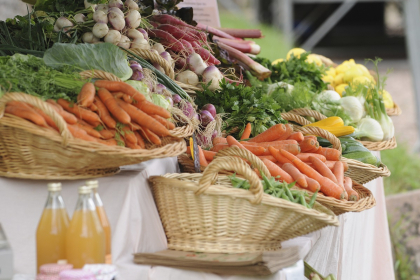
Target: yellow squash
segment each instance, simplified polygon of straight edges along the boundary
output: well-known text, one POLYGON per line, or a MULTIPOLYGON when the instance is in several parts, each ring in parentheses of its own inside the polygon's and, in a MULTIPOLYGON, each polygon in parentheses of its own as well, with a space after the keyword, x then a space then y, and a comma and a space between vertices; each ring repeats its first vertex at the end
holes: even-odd
POLYGON ((334 116, 335 117, 330 117, 325 119, 305 126, 311 126, 318 127, 322 129, 326 130, 338 137, 351 134, 355 131, 354 127, 350 126, 344 126, 344 122, 343 121, 340 117, 334 116))

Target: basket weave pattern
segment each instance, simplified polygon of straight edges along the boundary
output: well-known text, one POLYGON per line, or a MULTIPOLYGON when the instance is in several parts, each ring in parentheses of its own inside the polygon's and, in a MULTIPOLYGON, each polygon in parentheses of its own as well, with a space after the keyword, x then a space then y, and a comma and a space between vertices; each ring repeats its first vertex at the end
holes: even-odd
POLYGON ((169 174, 162 176, 155 176, 150 178, 154 197, 168 241, 168 248, 178 250, 189 251, 227 253, 264 251, 280 249, 282 241, 306 234, 329 225, 338 226, 337 217, 329 210, 316 202, 314 207, 317 211, 262 193, 262 186, 257 176, 241 159, 233 157, 222 157, 211 162, 203 174, 169 174), (217 176, 217 171, 225 168, 241 174, 251 182, 251 191, 232 188, 228 177, 221 175, 217 176))
POLYGON ((160 65, 163 69, 166 75, 173 80, 174 80, 175 77, 174 70, 171 64, 158 54, 149 50, 136 48, 134 49, 130 49, 129 51, 153 63, 156 63, 160 65))
POLYGON ((394 107, 392 108, 386 108, 386 112, 388 116, 398 116, 402 114, 402 111, 400 107, 395 103, 394 102, 394 107))

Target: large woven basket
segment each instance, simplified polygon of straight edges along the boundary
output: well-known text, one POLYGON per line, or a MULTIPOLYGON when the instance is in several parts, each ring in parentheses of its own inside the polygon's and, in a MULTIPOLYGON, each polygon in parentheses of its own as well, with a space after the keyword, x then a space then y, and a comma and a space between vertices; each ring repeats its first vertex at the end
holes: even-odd
MULTIPOLYGON (((340 161, 346 162, 349 167, 345 174, 353 180, 361 184, 364 184, 377 178, 382 177, 389 177, 391 173, 386 165, 382 164, 378 167, 355 160, 346 158, 342 156, 340 161)), ((325 130, 321 129, 317 127, 308 127, 294 126, 294 129, 298 131, 302 131, 302 133, 307 134, 312 132, 313 135, 316 135, 328 140, 333 146, 333 147, 341 152, 342 151, 341 142, 336 136, 329 132, 325 130)), ((296 114, 290 113, 283 113, 282 116, 284 119, 301 125, 306 125, 311 123, 301 116, 296 114)), ((312 111, 316 113, 318 112, 312 111)))
MULTIPOLYGON (((372 151, 378 151, 390 149, 393 149, 397 147, 397 143, 395 137, 392 138, 392 139, 384 141, 373 142, 373 141, 358 141, 362 143, 366 148, 372 151)), ((320 113, 316 111, 307 109, 295 109, 289 112, 292 113, 302 116, 309 116, 314 118, 317 120, 321 120, 327 118, 327 117, 320 113)))
MULTIPOLYGON (((174 137, 164 137, 161 146, 157 146, 149 144, 145 150, 133 150, 128 148, 116 146, 114 147, 73 138, 63 118, 47 103, 34 96, 21 93, 7 93, 0 100, 0 176, 16 178, 39 179, 79 179, 105 176, 114 174, 119 171, 119 166, 134 164, 152 159, 176 156, 185 152, 186 144, 182 138, 174 137), (41 109, 54 120, 60 130, 60 134, 53 130, 40 127, 26 120, 4 113, 6 103, 13 100, 26 102, 41 109)), ((171 131, 173 135, 177 135, 178 129, 171 131)))
POLYGON ((171 174, 150 177, 153 194, 168 241, 168 248, 176 250, 202 252, 232 253, 266 251, 279 249, 283 241, 315 231, 329 225, 338 227, 338 221, 333 212, 320 204, 316 203, 312 209, 265 194, 260 180, 254 171, 238 157, 224 157, 212 161, 203 174, 171 174), (226 170, 238 173, 250 181, 251 186, 250 190, 233 188, 228 177, 223 175, 217 175, 220 170, 226 170))
POLYGON ((400 107, 394 102, 394 107, 392 108, 387 108, 386 111, 387 115, 390 116, 398 116, 402 114, 402 111, 400 107))

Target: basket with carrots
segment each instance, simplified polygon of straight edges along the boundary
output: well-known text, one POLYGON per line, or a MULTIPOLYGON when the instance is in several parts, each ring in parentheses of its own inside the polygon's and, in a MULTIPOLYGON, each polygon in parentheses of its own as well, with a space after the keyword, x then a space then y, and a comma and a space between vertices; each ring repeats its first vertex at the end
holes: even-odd
MULTIPOLYGON (((183 173, 169 174, 161 176, 153 176, 149 178, 152 186, 152 191, 168 241, 168 248, 177 250, 201 252, 234 253, 276 250, 281 247, 281 242, 322 228, 329 225, 338 227, 338 220, 332 211, 313 200, 316 195, 310 197, 290 188, 289 184, 276 182, 265 167, 261 167, 263 181, 241 158, 230 156, 213 159, 202 174, 183 173), (218 175, 220 171, 234 172, 242 177, 218 175), (245 214, 247 219, 237 213, 245 214)), ((255 156, 248 158, 255 166, 259 166, 255 159, 261 163, 255 156)))
POLYGON ((36 97, 22 93, 7 93, 0 100, 0 176, 37 179, 79 179, 110 175, 118 172, 119 166, 133 164, 152 159, 179 155, 185 151, 185 141, 179 135, 179 130, 170 120, 171 115, 168 111, 145 100, 144 96, 129 85, 118 81, 96 80, 95 84, 86 83, 79 94, 77 104, 63 99, 43 101, 36 97))

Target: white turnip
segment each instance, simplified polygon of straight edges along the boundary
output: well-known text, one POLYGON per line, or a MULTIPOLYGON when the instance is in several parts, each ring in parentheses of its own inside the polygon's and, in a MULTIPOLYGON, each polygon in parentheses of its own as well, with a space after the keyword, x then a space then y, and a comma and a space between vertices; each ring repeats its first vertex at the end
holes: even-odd
POLYGON ((115 7, 121 9, 123 8, 123 2, 120 0, 109 0, 109 4, 108 2, 109 7, 115 7))
POLYGON ((80 14, 76 14, 74 17, 75 22, 76 20, 76 23, 82 23, 86 21, 86 16, 84 14, 78 13, 80 14))
POLYGON ((114 7, 112 7, 108 9, 108 13, 113 12, 117 13, 118 14, 123 17, 124 17, 124 14, 122 10, 118 8, 114 7))
POLYGON ((141 17, 140 13, 136 10, 130 10, 127 14, 126 18, 125 19, 126 23, 129 28, 136 28, 140 25, 141 21, 141 17))
POLYGON ((178 74, 175 79, 177 81, 194 86, 196 86, 199 82, 198 75, 193 72, 189 70, 187 70, 178 74))
POLYGON ((142 28, 137 28, 137 30, 143 34, 144 38, 144 39, 149 40, 148 33, 142 28))
POLYGON ((144 74, 142 72, 138 71, 133 71, 133 73, 130 79, 133 80, 140 81, 144 79, 144 74))
POLYGON ((109 6, 106 4, 98 4, 96 8, 96 11, 102 11, 107 14, 108 12, 109 6))
POLYGON ((165 53, 165 49, 162 44, 158 43, 157 43, 155 44, 154 44, 152 48, 158 51, 159 54, 163 53, 164 51, 165 53))
POLYGON ((115 30, 109 30, 109 31, 105 37, 104 36, 104 41, 116 45, 120 42, 121 37, 121 33, 119 31, 115 30))
POLYGON ((64 32, 68 31, 73 25, 73 23, 65 17, 61 17, 57 19, 54 26, 54 31, 58 32, 63 29, 64 32))
POLYGON ((211 82, 210 87, 209 85, 209 90, 213 90, 212 91, 220 88, 220 82, 223 78, 223 76, 221 72, 220 72, 218 68, 212 65, 212 66, 207 67, 203 72, 202 74, 203 80, 204 83, 207 84, 211 82))
POLYGON ((84 0, 84 5, 87 10, 90 6, 91 7, 94 9, 96 9, 97 5, 95 4, 90 3, 86 0, 84 0))
POLYGON ((118 46, 123 48, 128 49, 130 48, 131 43, 130 39, 126 36, 125 35, 121 35, 121 38, 118 44, 117 44, 118 46))
MULTIPOLYGON (((162 84, 157 84, 155 88, 155 93, 160 94, 164 94, 166 91, 166 86, 165 86, 162 84)), ((173 105, 173 102, 172 103, 173 105)))
POLYGON ((92 31, 93 35, 98 38, 102 38, 107 35, 108 31, 109 33, 109 29, 107 25, 108 24, 102 23, 97 23, 93 26, 92 31))
POLYGON ((139 31, 135 29, 128 29, 126 32, 126 36, 132 39, 134 39, 139 38, 144 39, 144 38, 143 34, 139 31))
POLYGON ((208 66, 207 65, 203 60, 201 56, 196 53, 192 53, 187 59, 187 62, 189 69, 198 75, 202 75, 204 71, 208 66))
POLYGON ((150 46, 147 40, 139 38, 135 39, 134 39, 131 45, 131 48, 148 49, 146 50, 150 49, 150 46))
POLYGON ((108 15, 109 22, 110 22, 114 29, 121 31, 125 26, 125 22, 123 17, 116 12, 114 11, 110 11, 108 15))
POLYGON ((136 61, 132 61, 134 60, 130 61, 129 60, 130 66, 130 68, 134 71, 138 71, 142 72, 143 70, 140 64, 136 61))
POLYGON ((108 17, 106 13, 107 12, 105 12, 101 10, 98 10, 93 13, 93 20, 98 23, 103 23, 107 24, 108 22, 108 17))
POLYGON ((88 43, 95 43, 100 41, 100 39, 95 36, 94 36, 92 32, 87 32, 83 34, 82 37, 83 42, 88 43))
POLYGON ((173 102, 174 103, 176 104, 181 102, 182 100, 182 98, 177 94, 176 94, 172 96, 173 102))
POLYGON ((137 3, 133 0, 126 0, 124 4, 124 6, 128 8, 128 9, 135 10, 139 10, 139 7, 137 3))

